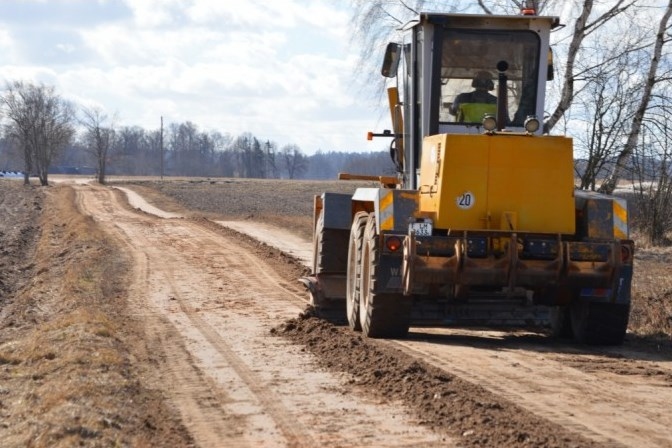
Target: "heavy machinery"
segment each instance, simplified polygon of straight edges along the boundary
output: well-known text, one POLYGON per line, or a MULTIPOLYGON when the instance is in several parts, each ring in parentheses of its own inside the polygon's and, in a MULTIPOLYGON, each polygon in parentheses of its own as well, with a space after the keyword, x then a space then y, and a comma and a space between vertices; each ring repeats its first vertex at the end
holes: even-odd
POLYGON ((627 203, 619 198, 574 189, 572 139, 544 134, 539 119, 543 117, 546 82, 553 77, 550 31, 559 25, 558 18, 538 16, 528 9, 519 16, 474 15, 422 13, 404 28, 404 42, 388 44, 381 73, 395 82, 388 90, 393 129, 368 136, 391 138, 390 150, 398 175, 379 177, 380 188, 358 188, 353 195, 324 193, 314 199, 314 255, 312 273, 303 279, 317 312, 329 317, 344 316, 351 328, 369 337, 404 337, 412 324, 550 324, 553 334, 592 344, 622 344, 628 323, 634 244, 628 237, 627 203), (472 105, 460 93, 480 88, 482 99, 472 105))

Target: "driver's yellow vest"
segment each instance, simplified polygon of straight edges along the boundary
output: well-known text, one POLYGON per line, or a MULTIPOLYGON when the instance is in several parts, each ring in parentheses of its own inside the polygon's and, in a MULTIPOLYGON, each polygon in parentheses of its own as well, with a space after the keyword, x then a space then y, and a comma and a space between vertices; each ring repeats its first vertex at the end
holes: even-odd
POLYGON ((496 114, 496 104, 486 103, 465 103, 459 105, 459 110, 457 116, 457 122, 462 122, 479 123, 482 121, 484 114, 496 114))

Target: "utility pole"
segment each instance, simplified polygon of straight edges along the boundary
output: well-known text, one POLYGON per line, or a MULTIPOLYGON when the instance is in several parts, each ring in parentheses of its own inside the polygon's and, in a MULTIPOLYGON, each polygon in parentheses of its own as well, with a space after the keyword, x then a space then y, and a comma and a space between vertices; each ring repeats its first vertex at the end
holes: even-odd
POLYGON ((270 159, 270 149, 271 145, 269 140, 267 140, 266 145, 266 155, 264 159, 264 168, 265 166, 264 173, 265 173, 264 177, 267 178, 272 178, 272 174, 271 171, 272 167, 272 163, 270 159))
POLYGON ((164 157, 163 136, 163 116, 161 116, 160 119, 160 173, 160 178, 162 182, 163 180, 164 168, 164 157))

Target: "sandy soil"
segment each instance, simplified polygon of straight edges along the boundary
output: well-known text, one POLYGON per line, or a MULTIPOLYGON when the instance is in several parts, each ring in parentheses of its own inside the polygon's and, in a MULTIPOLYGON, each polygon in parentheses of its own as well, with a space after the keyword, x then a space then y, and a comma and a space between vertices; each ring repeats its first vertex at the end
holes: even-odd
POLYGON ((144 314, 146 339, 155 340, 165 368, 157 372, 155 387, 170 383, 169 398, 178 408, 199 446, 355 446, 368 439, 384 446, 405 446, 413 443, 436 444, 445 443, 442 437, 418 425, 395 404, 370 403, 355 396, 347 396, 337 377, 318 369, 313 359, 285 340, 272 337, 270 330, 277 323, 297 315, 306 304, 301 291, 281 278, 265 260, 237 244, 234 238, 201 223, 182 219, 162 219, 126 210, 111 190, 98 187, 78 187, 76 196, 81 209, 122 242, 135 262, 129 300, 133 311, 144 314))
MULTIPOLYGON (((245 199, 254 200, 256 212, 243 221, 245 230, 255 228, 258 222, 291 226, 293 237, 304 235, 305 216, 292 212, 292 200, 278 201, 276 195, 286 196, 292 187, 263 182, 253 191, 254 182, 193 183, 127 185, 158 208, 178 215, 155 216, 129 205, 120 190, 84 184, 45 189, 25 188, 2 182, 0 240, 5 248, 0 266, 0 438, 6 446, 507 446, 672 446, 667 404, 672 402, 672 353, 668 339, 628 336, 625 346, 606 350, 590 350, 553 341, 542 332, 413 328, 408 340, 368 341, 345 328, 335 327, 304 312, 306 296, 295 280, 305 269, 297 258, 212 222, 234 217, 230 207, 245 207, 245 199), (233 185, 250 194, 236 196, 233 185), (229 190, 223 201, 221 187, 229 190)), ((657 271, 651 269, 648 294, 659 298, 663 312, 669 303, 651 287, 657 271)), ((300 184, 298 196, 308 196, 325 184, 300 184)))
MULTIPOLYGON (((668 339, 642 339, 632 334, 623 348, 586 350, 551 340, 545 334, 522 331, 505 332, 436 328, 412 328, 410 340, 389 342, 390 346, 462 380, 476 384, 495 396, 511 402, 500 406, 507 406, 513 403, 529 412, 533 417, 518 410, 503 412, 506 418, 489 416, 484 418, 495 424, 497 435, 493 436, 480 425, 468 424, 459 431, 472 435, 471 443, 490 445, 495 440, 509 444, 525 443, 562 446, 572 442, 566 430, 586 438, 579 445, 590 443, 630 446, 664 446, 672 443, 666 429, 672 422, 665 411, 666 405, 672 398, 669 388, 672 384, 672 365, 668 339), (551 421, 564 429, 540 430, 551 421), (501 437, 502 433, 516 435, 508 439, 493 439, 489 437, 501 437)), ((322 330, 328 335, 317 336, 318 324, 304 324, 301 318, 279 331, 306 344, 331 368, 343 372, 343 350, 359 361, 349 372, 362 375, 361 354, 350 347, 363 345, 362 340, 345 331, 346 342, 336 352, 333 348, 334 328, 322 330)), ((669 275, 659 276, 666 268, 669 252, 649 248, 638 255, 641 261, 648 262, 648 270, 638 276, 638 285, 649 285, 657 281, 660 288, 669 285, 669 275)), ((237 228, 273 245, 281 244, 284 238, 276 232, 266 232, 268 224, 256 228, 254 223, 246 222, 237 228)), ((408 388, 413 390, 406 400, 410 406, 426 410, 433 403, 417 398, 428 395, 427 389, 408 388)), ((406 370, 389 370, 384 374, 393 378, 392 382, 407 380, 406 370)), ((474 414, 473 407, 461 408, 451 402, 452 414, 474 414)), ((424 413, 422 418, 436 422, 441 421, 441 413, 424 413)), ((295 251, 310 250, 310 242, 305 238, 302 245, 296 244, 295 251)), ((460 392, 473 398, 480 395, 463 386, 460 392)))

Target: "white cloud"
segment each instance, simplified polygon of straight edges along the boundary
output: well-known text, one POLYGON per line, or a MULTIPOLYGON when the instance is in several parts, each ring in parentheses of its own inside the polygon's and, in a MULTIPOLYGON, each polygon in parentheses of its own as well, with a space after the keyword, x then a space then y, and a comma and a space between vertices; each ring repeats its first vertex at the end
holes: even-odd
POLYGON ((11 63, 15 62, 16 58, 14 50, 16 47, 14 40, 8 30, 0 28, 0 54, 2 54, 5 61, 5 63, 9 62, 11 63))
POLYGON ((136 25, 142 28, 149 28, 163 26, 173 25, 179 15, 180 10, 186 2, 178 0, 163 0, 159 1, 153 0, 126 0, 125 2, 128 7, 133 13, 133 18, 136 25))
MULTIPOLYGON (((274 140, 278 145, 297 144, 309 154, 317 150, 378 150, 365 141, 365 133, 376 118, 374 108, 350 88, 357 49, 349 49, 348 24, 350 12, 344 4, 328 0, 220 1, 194 0, 126 0, 126 11, 117 11, 112 19, 91 16, 97 11, 87 2, 87 15, 77 19, 78 6, 86 0, 72 0, 67 30, 77 36, 78 40, 53 42, 53 49, 69 57, 60 63, 41 64, 39 58, 17 58, 12 66, 5 65, 9 58, 0 59, 0 69, 6 79, 32 80, 55 85, 60 93, 82 105, 99 107, 109 114, 119 113, 120 124, 157 129, 161 115, 166 123, 191 121, 202 129, 215 129, 235 136, 248 131, 259 138, 274 140)), ((0 49, 10 49, 14 44, 13 32, 4 30, 0 16, 0 49)), ((59 2, 33 3, 33 8, 43 8, 38 15, 46 17, 59 2)), ((40 33, 42 22, 31 31, 40 33)), ((20 0, 2 0, 8 3, 20 4, 20 0)), ((58 23, 52 23, 54 29, 63 29, 58 23)))

